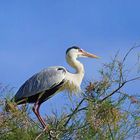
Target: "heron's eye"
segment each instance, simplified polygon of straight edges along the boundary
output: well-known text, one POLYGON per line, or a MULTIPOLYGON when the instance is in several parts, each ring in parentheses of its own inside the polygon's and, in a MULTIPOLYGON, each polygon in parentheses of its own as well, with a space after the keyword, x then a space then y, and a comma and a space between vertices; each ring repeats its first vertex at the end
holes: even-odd
POLYGON ((83 52, 83 50, 81 49, 78 50, 79 52, 83 52))

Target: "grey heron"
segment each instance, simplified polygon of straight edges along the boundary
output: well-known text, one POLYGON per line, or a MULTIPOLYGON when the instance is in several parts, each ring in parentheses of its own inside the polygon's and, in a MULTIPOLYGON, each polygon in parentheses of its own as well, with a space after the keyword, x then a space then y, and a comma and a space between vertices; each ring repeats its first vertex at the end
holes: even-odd
POLYGON ((80 48, 76 46, 71 46, 73 47, 68 48, 66 52, 66 59, 68 64, 76 70, 76 71, 74 74, 67 71, 64 67, 60 66, 55 66, 44 69, 38 73, 37 73, 27 80, 19 89, 14 97, 15 98, 13 98, 17 105, 28 103, 34 103, 33 110, 33 111, 37 117, 43 127, 44 128, 48 127, 47 126, 44 120, 40 115, 39 110, 40 106, 43 102, 47 100, 51 97, 56 93, 61 91, 66 90, 72 93, 73 92, 77 92, 81 91, 80 87, 82 80, 84 76, 84 67, 82 63, 79 63, 81 62, 76 59, 79 57, 84 57, 97 58, 99 57, 95 55, 87 52, 80 48))

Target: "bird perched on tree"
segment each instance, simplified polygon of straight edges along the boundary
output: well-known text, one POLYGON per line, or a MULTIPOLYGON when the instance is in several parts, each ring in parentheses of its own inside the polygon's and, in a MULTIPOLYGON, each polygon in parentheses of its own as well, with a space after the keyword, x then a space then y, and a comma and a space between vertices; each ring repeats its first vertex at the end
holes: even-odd
POLYGON ((72 93, 73 92, 78 92, 81 90, 80 87, 82 80, 84 76, 84 68, 83 64, 78 61, 77 58, 79 57, 83 57, 98 58, 96 55, 89 53, 80 48, 76 46, 75 46, 68 48, 66 52, 66 59, 69 65, 73 67, 76 71, 75 73, 71 73, 61 66, 55 66, 47 68, 34 75, 25 82, 19 89, 13 99, 16 104, 18 105, 28 103, 34 103, 33 110, 33 111, 39 120, 43 127, 44 128, 48 127, 47 126, 45 122, 41 116, 40 117, 39 109, 41 104, 50 98, 56 93, 61 91, 66 90, 72 93))

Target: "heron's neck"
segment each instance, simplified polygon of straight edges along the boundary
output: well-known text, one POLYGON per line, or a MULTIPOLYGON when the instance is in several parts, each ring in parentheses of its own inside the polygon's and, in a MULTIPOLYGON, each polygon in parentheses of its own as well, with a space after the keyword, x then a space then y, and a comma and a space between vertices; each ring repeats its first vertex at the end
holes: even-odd
POLYGON ((79 61, 75 58, 71 58, 68 62, 68 64, 74 68, 75 70, 76 68, 76 73, 79 74, 85 75, 84 74, 84 67, 82 63, 79 62, 81 61, 79 61))
MULTIPOLYGON (((68 58, 67 56, 67 61, 69 65, 73 67, 76 71, 76 73, 74 74, 68 72, 67 74, 68 84, 69 85, 69 84, 72 85, 70 84, 74 85, 75 88, 76 86, 76 91, 78 88, 78 92, 82 90, 81 89, 80 86, 84 76, 84 68, 83 64, 79 62, 76 58, 72 57, 74 58, 68 58)), ((67 87, 72 87, 70 86, 67 87)))

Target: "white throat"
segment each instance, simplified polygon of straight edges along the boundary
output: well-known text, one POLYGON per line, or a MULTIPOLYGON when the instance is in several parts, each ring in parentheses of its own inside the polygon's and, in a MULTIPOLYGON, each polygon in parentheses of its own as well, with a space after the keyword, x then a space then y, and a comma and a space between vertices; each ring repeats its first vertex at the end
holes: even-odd
POLYGON ((81 91, 81 90, 80 86, 84 76, 84 67, 82 63, 79 63, 81 62, 77 60, 76 57, 71 57, 67 56, 67 61, 69 65, 73 67, 76 71, 75 73, 69 73, 68 71, 67 75, 67 79, 69 79, 68 83, 71 85, 77 86, 74 88, 78 91, 77 92, 81 91))

